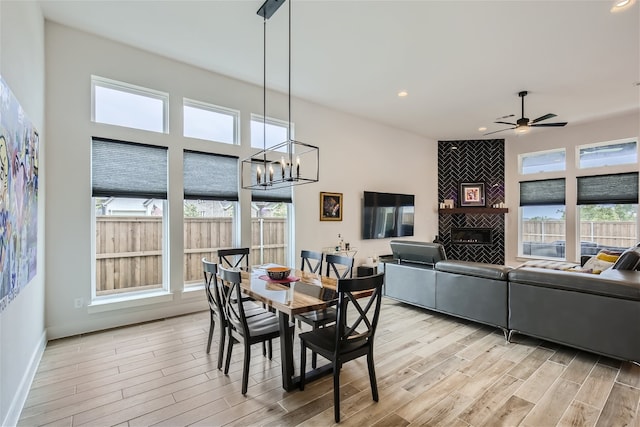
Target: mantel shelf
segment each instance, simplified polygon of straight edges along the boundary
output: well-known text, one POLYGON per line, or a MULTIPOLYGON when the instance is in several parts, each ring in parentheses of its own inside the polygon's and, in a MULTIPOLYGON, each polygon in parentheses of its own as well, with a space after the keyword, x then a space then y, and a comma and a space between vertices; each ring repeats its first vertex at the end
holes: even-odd
POLYGON ((479 207, 459 207, 457 208, 451 208, 439 209, 439 214, 499 214, 508 213, 508 208, 501 208, 479 207))

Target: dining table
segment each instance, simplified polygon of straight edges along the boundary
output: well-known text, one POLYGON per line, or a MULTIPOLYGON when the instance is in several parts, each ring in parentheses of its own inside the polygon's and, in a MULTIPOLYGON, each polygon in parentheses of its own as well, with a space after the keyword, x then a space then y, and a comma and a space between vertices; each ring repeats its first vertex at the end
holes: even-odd
MULTIPOLYGON (((290 323, 294 315, 311 311, 323 309, 335 304, 338 298, 337 289, 337 279, 292 268, 290 275, 285 279, 276 281, 269 278, 265 269, 272 265, 254 267, 250 272, 243 271, 241 275, 242 279, 241 288, 245 294, 273 309, 278 313, 280 333, 280 344, 282 375, 282 386, 287 392, 299 387, 299 376, 295 375, 293 348, 294 344, 293 337, 290 333, 290 323)), ((329 364, 317 368, 305 373, 305 380, 311 380, 331 372, 333 366, 329 364)))

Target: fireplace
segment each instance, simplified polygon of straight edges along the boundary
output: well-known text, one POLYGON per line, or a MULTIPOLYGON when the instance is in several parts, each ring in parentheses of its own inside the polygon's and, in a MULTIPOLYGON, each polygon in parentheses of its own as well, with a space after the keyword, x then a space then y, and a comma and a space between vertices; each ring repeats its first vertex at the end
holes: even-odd
POLYGON ((451 228, 451 243, 460 245, 469 244, 492 244, 492 228, 451 228))

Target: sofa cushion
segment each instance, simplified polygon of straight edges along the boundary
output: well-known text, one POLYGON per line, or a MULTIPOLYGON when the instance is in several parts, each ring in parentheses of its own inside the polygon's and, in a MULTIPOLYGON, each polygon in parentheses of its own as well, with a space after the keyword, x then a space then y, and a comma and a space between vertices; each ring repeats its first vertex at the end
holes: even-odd
POLYGON ((438 261, 435 267, 437 271, 441 271, 446 272, 473 276, 495 280, 507 280, 508 274, 513 268, 502 265, 456 260, 438 261))
POLYGON ((541 268, 521 267, 509 271, 509 281, 513 282, 571 291, 582 292, 640 301, 640 272, 608 270, 600 275, 596 275, 585 273, 550 270, 541 268))

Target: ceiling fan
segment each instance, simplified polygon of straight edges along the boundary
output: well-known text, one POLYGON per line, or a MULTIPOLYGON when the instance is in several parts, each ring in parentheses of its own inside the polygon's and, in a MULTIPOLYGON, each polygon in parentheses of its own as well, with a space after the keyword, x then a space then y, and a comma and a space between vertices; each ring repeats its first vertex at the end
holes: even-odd
MULTIPOLYGON (((526 91, 522 91, 517 94, 522 100, 522 117, 515 122, 517 123, 513 123, 502 121, 496 121, 493 123, 510 125, 514 127, 507 128, 483 134, 488 135, 507 130, 515 129, 516 133, 524 133, 530 130, 531 127, 564 127, 568 122, 542 123, 538 123, 542 121, 555 117, 557 114, 549 113, 532 120, 528 118, 524 117, 524 97, 529 93, 526 91)), ((503 117, 509 117, 508 115, 503 117)))

